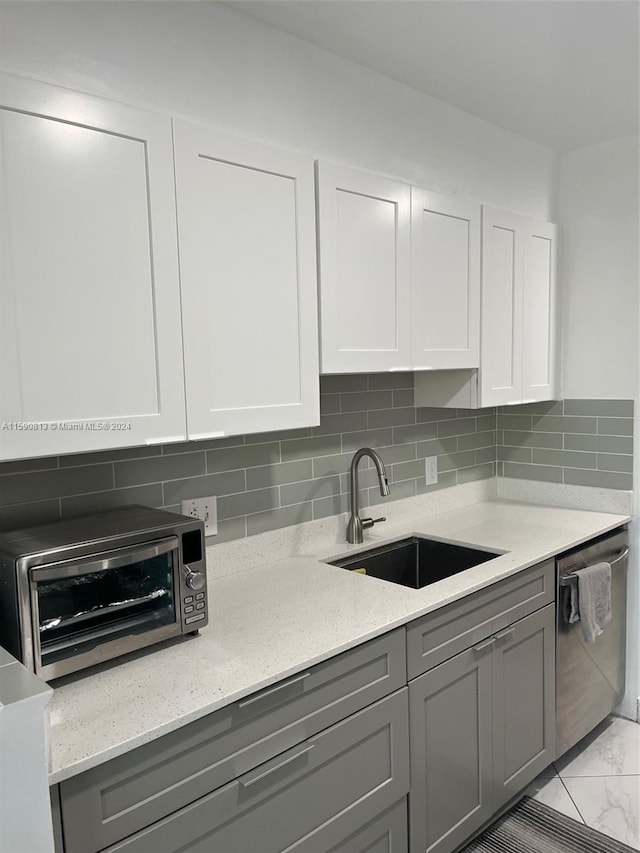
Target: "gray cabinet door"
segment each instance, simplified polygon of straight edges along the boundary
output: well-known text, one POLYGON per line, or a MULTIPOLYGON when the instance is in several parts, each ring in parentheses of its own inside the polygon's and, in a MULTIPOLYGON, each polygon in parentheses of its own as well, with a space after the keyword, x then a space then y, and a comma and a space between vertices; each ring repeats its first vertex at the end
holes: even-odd
POLYGON ((555 607, 549 605, 495 635, 492 659, 494 781, 493 808, 494 812, 520 791, 554 760, 555 743, 555 607))
POLYGON ((407 799, 405 796, 402 800, 338 844, 328 850, 328 853, 407 853, 408 845, 407 812, 407 799))
POLYGON ((463 652, 411 682, 409 686, 410 709, 411 789, 409 800, 411 853, 446 853, 453 850, 486 821, 492 814, 491 791, 492 760, 491 749, 491 641, 463 652))
POLYGON ((409 788, 408 719, 407 689, 404 688, 247 773, 240 778, 109 849, 129 853, 276 853, 286 850, 290 853, 324 853, 377 818, 381 813, 406 795, 409 788))

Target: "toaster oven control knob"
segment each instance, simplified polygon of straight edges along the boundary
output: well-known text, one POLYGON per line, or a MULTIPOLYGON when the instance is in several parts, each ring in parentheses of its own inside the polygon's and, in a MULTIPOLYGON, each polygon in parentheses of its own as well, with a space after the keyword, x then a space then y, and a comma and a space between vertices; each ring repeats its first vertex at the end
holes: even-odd
POLYGON ((195 572, 188 569, 185 579, 185 583, 188 588, 194 590, 198 590, 202 589, 205 585, 205 576, 200 572, 195 572))

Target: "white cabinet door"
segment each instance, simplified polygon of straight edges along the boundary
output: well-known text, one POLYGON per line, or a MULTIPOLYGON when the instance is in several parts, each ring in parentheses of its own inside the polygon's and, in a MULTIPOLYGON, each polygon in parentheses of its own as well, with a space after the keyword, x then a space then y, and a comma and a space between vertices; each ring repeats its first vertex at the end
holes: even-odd
POLYGON ((411 369, 410 274, 410 186, 341 166, 319 162, 317 174, 318 185, 321 357, 321 373, 344 373, 411 369))
POLYGON ((482 207, 482 332, 480 383, 480 405, 485 406, 532 402, 553 399, 556 391, 556 226, 505 211, 482 207))
POLYGON ((522 217, 509 212, 483 207, 482 214, 482 310, 480 386, 481 406, 488 406, 508 404, 522 401, 522 321, 523 287, 522 217))
POLYGON ((217 132, 209 127, 174 121, 174 136, 188 428, 190 438, 304 427, 319 423, 319 409, 313 161, 308 157, 217 132))
POLYGON ((185 422, 170 119, 100 99, 4 74, 0 78, 0 246, 0 458, 7 459, 91 450, 184 438, 185 422))
POLYGON ((523 272, 523 401, 553 400, 557 392, 557 304, 556 281, 557 227, 550 223, 526 220, 523 230, 523 249, 524 253, 523 272))
POLYGON ((415 370, 479 367, 480 309, 480 205, 413 187, 411 192, 412 202, 411 228, 412 232, 411 306, 412 326, 412 365, 415 370))

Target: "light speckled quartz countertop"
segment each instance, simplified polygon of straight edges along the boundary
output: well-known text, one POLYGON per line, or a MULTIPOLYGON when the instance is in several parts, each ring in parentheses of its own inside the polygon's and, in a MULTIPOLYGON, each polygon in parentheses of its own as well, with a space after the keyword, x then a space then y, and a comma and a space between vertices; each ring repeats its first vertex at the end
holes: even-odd
MULTIPOLYGON (((527 567, 625 523, 629 516, 546 507, 495 500, 484 501, 375 530, 363 546, 320 543, 315 556, 296 556, 215 578, 209 583, 210 621, 198 636, 178 641, 56 687, 50 708, 51 784, 97 765, 269 685, 511 575, 527 567), (504 552, 494 559, 420 590, 413 590, 327 565, 318 561, 405 536, 412 532, 504 552)), ((243 540, 241 546, 246 552, 251 540, 243 540)))

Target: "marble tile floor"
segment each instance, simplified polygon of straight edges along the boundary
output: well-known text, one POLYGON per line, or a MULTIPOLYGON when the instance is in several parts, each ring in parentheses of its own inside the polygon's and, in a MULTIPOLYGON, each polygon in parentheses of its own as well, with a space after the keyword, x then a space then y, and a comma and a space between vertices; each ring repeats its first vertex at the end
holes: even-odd
POLYGON ((620 717, 610 716, 600 726, 540 775, 524 793, 562 813, 640 851, 640 724, 620 717))

